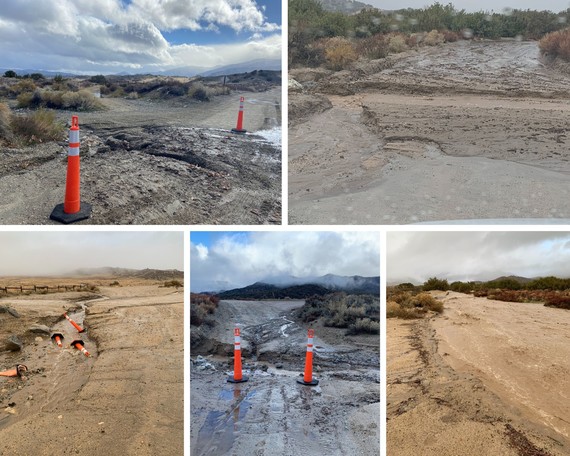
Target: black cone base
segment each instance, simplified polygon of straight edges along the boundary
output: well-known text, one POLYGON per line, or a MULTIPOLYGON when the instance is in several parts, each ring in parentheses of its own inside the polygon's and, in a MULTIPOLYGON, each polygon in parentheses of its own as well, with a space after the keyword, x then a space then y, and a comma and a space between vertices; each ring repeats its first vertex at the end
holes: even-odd
POLYGON ((234 377, 230 376, 229 376, 227 380, 227 382, 234 383, 238 383, 247 382, 249 378, 247 376, 243 376, 242 379, 238 380, 235 380, 234 377))
POLYGON ((247 130, 243 129, 238 129, 234 128, 230 131, 233 133, 239 134, 243 134, 247 133, 247 130))
POLYGON ((314 386, 318 385, 319 381, 314 379, 310 382, 306 382, 302 379, 297 379, 297 383, 309 386, 314 386))
POLYGON ((57 221, 61 223, 68 224, 76 222, 82 220, 87 219, 91 216, 92 208, 91 204, 80 201, 80 210, 77 212, 72 214, 68 214, 64 212, 64 204, 62 203, 57 205, 52 212, 50 216, 50 219, 57 221))

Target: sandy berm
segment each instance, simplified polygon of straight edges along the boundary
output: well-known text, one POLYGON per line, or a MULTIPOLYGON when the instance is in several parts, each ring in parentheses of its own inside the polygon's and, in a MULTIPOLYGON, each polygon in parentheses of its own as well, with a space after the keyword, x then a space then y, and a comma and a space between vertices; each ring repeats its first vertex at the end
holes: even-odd
POLYGON ((451 292, 435 294, 445 303, 444 315, 422 320, 407 321, 388 319, 387 334, 387 454, 402 455, 471 455, 554 456, 570 454, 570 402, 567 397, 570 386, 570 311, 548 308, 536 303, 507 303, 451 292))
MULTIPOLYGON (((11 312, 0 312, 0 339, 2 343, 0 354, 0 370, 11 368, 16 362, 26 364, 30 372, 27 380, 0 377, 0 455, 55 455, 78 454, 101 455, 183 455, 183 288, 164 287, 157 280, 119 279, 120 285, 109 286, 113 279, 88 280, 89 284, 97 285, 98 291, 77 291, 4 297, 0 301, 0 305, 11 312), (41 324, 64 335, 63 348, 58 348, 42 330, 41 324), (4 341, 15 334, 24 345, 20 351, 4 351, 4 341), (69 345, 74 337, 84 339, 86 349, 92 354, 89 359, 69 345), (80 335, 62 316, 64 310, 87 331, 80 335)), ((79 280, 67 279, 58 283, 79 283, 79 280)))

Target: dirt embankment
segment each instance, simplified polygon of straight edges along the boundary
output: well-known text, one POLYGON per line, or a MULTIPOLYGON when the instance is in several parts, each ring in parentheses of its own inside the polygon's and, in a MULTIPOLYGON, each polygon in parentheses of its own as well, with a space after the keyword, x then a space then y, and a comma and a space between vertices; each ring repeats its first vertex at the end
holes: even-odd
POLYGON ((409 323, 389 318, 387 332, 387 451, 403 455, 421 454, 432 455, 477 454, 495 454, 519 456, 567 455, 570 449, 570 410, 567 399, 570 369, 568 347, 568 329, 570 325, 570 311, 546 308, 539 304, 507 303, 453 293, 439 295, 446 307, 443 316, 409 323))
MULTIPOLYGON (((291 314, 303 301, 221 301, 216 312, 216 325, 208 329, 200 328, 204 336, 201 343, 192 349, 191 384, 191 453, 197 455, 213 454, 222 455, 240 454, 269 455, 327 454, 336 455, 357 454, 375 456, 379 453, 379 336, 344 337, 342 331, 315 326, 314 375, 320 382, 316 387, 303 386, 295 382, 304 368, 307 334, 307 328, 300 325, 291 314), (249 378, 249 382, 237 384, 226 383, 227 376, 233 374, 233 328, 236 323, 241 325, 244 372, 249 378), (199 359, 198 355, 205 357, 206 365, 199 359)), ((199 331, 195 326, 190 331, 199 331)))
MULTIPOLYGON (((92 217, 79 223, 88 224, 273 224, 281 222, 281 146, 280 142, 281 108, 281 88, 275 88, 263 93, 234 93, 230 96, 217 97, 207 103, 139 99, 101 98, 107 110, 80 114, 81 142, 81 199, 94 207, 92 217), (243 126, 250 133, 236 136, 229 131, 236 126, 240 94, 246 97, 243 126)), ((0 156, 0 193, 6 196, 0 204, 0 224, 55 224, 48 218, 55 205, 63 202, 65 189, 67 141, 17 149, 2 148, 0 156)), ((60 119, 69 123, 71 113, 59 112, 60 119)))
POLYGON ((290 75, 301 83, 303 89, 290 89, 289 176, 290 222, 306 224, 324 220, 340 224, 395 224, 431 221, 503 218, 570 219, 566 204, 570 165, 567 154, 568 75, 541 64, 536 42, 463 42, 429 47, 356 66, 353 70, 335 73, 310 70, 292 70, 290 75))
POLYGON ((23 348, 15 352, 0 351, 0 368, 7 369, 18 363, 25 363, 31 371, 27 381, 0 377, 0 455, 77 454, 179 455, 183 453, 183 292, 148 282, 144 285, 102 287, 98 293, 51 293, 47 295, 12 296, 0 300, 0 305, 8 306, 19 314, 19 318, 7 313, 0 313, 0 339, 3 345, 6 338, 15 334, 22 336, 23 348), (30 333, 27 328, 36 323, 47 325, 50 331, 62 332, 65 338, 62 349, 55 346, 46 333, 30 333), (70 316, 87 330, 80 336, 60 314, 71 307, 70 316), (72 340, 79 337, 84 340, 86 349, 93 355, 89 358, 68 346, 72 340))

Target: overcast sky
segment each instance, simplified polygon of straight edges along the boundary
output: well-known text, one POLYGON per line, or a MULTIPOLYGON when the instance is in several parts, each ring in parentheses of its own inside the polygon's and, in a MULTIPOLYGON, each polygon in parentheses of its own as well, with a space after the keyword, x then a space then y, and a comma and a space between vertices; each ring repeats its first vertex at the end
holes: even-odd
POLYGON ((450 281, 491 280, 504 275, 516 275, 530 278, 553 275, 560 277, 570 277, 570 233, 565 232, 405 232, 387 234, 387 283, 392 284, 407 282, 419 284, 431 277, 445 278, 450 281))
POLYGON ((82 232, 0 232, 0 275, 5 276, 36 275, 55 275, 71 272, 79 268, 104 267, 118 267, 138 269, 174 269, 183 270, 183 234, 174 232, 82 232))
POLYGON ((146 72, 190 66, 210 68, 262 58, 281 59, 281 1, 274 0, 1 0, 0 13, 0 66, 13 69, 29 69, 93 73, 146 72))
POLYGON ((191 290, 195 292, 220 290, 241 287, 272 277, 284 276, 307 277, 321 276, 329 273, 347 276, 357 275, 366 276, 380 276, 379 232, 239 232, 209 233, 191 232, 191 290))
MULTIPOLYGON (((447 1, 449 0, 442 0, 438 2, 443 5, 451 3, 459 10, 464 9, 471 12, 479 10, 501 12, 506 8, 517 9, 548 10, 559 12, 570 7, 570 2, 566 0, 548 0, 544 1, 530 0, 465 0, 447 1)), ((407 8, 421 8, 432 5, 436 1, 424 0, 359 0, 365 3, 383 9, 391 10, 407 8)))

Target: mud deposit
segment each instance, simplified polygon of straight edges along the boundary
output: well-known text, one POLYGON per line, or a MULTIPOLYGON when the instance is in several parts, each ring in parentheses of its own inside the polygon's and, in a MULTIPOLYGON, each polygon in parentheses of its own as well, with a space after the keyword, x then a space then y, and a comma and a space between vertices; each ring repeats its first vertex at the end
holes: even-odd
MULTIPOLYGON (((217 97, 209 103, 101 98, 107 110, 79 114, 81 133, 81 199, 93 206, 92 218, 78 223, 89 224, 276 224, 281 222, 281 130, 280 87, 261 93, 234 93, 230 96, 217 97), (245 135, 230 134, 230 130, 236 126, 240 94, 245 96, 244 128, 249 132, 245 135)), ((0 152, 0 193, 6 196, 0 203, 0 224, 55 224, 48 217, 55 206, 63 201, 65 190, 67 141, 18 149, 3 148, 0 152)), ((57 116, 68 123, 72 113, 60 112, 57 116)))
POLYGON ((293 310, 302 305, 303 301, 222 301, 216 313, 216 325, 209 331, 192 327, 191 332, 204 331, 201 341, 192 348, 191 385, 191 454, 196 455, 217 455, 248 454, 261 456, 310 454, 335 455, 379 455, 379 424, 379 336, 365 336, 345 337, 342 331, 315 326, 314 377, 319 380, 319 386, 312 387, 297 384, 296 380, 304 369, 307 329, 296 322, 292 315, 293 310), (233 375, 233 329, 235 322, 241 325, 244 372, 250 378, 247 383, 233 384, 227 382, 228 375, 233 375))
POLYGON ((464 41, 437 47, 426 48, 358 65, 354 69, 335 73, 319 70, 292 70, 289 74, 303 85, 301 89, 290 89, 289 174, 290 222, 297 224, 329 223, 336 224, 400 224, 433 221, 481 219, 544 219, 564 221, 570 217, 567 206, 570 165, 568 154, 569 77, 540 63, 537 43, 512 41, 490 42, 464 41))
POLYGON ((147 281, 118 287, 100 286, 98 293, 76 292, 52 293, 45 295, 13 296, 0 298, 0 304, 17 312, 18 318, 7 312, 0 313, 0 369, 9 369, 17 363, 25 363, 31 371, 27 380, 0 377, 0 455, 76 454, 179 455, 183 452, 183 294, 147 281), (92 356, 88 358, 68 345, 79 335, 61 315, 65 310, 87 330, 80 335, 92 356), (52 331, 62 332, 65 338, 62 349, 52 343, 48 334, 34 333, 28 330, 36 324, 46 325, 52 331), (11 352, 4 350, 4 341, 11 335, 18 335, 24 343, 20 351, 11 352))
POLYGON ((387 332, 387 446, 389 452, 405 455, 497 454, 519 456, 542 455, 567 455, 570 450, 569 426, 570 412, 567 397, 570 369, 568 347, 570 312, 559 309, 546 308, 539 304, 507 303, 450 292, 438 296, 446 303, 443 316, 409 323, 389 318, 387 332))

